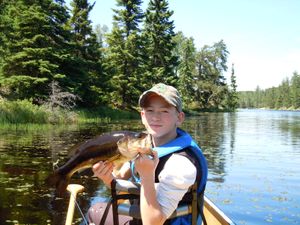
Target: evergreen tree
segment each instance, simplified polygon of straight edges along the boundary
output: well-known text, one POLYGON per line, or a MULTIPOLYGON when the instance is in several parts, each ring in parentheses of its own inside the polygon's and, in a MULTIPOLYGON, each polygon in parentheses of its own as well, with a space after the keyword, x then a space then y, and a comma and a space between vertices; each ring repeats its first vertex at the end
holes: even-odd
POLYGON ((243 91, 239 92, 238 91, 239 107, 242 108, 246 108, 250 107, 251 103, 250 100, 251 102, 250 96, 249 98, 250 94, 247 93, 249 92, 243 91))
POLYGON ((274 87, 263 90, 257 87, 255 91, 249 91, 245 92, 243 91, 238 93, 239 97, 239 106, 243 108, 258 108, 281 109, 299 109, 300 103, 300 75, 295 71, 290 81, 288 78, 284 79, 278 87, 274 87))
POLYGON ((296 72, 294 72, 292 77, 291 80, 291 99, 293 108, 298 109, 300 109, 300 74, 296 72))
POLYGON ((276 87, 273 87, 266 90, 266 107, 271 109, 275 109, 276 107, 276 101, 278 97, 277 91, 276 87))
POLYGON ((100 45, 97 41, 96 35, 93 31, 91 23, 89 19, 89 14, 93 8, 95 3, 90 5, 87 0, 73 0, 71 3, 72 9, 70 23, 72 34, 71 42, 72 48, 72 56, 73 62, 68 66, 69 84, 72 89, 72 91, 81 97, 82 101, 81 105, 86 106, 94 106, 106 100, 102 98, 103 91, 102 87, 104 80, 102 66, 102 58, 100 50, 100 45))
POLYGON ((117 0, 117 5, 120 9, 114 9, 113 24, 112 32, 108 34, 106 40, 108 45, 106 61, 106 66, 111 77, 109 81, 110 91, 110 100, 111 106, 124 109, 132 109, 136 106, 141 89, 141 66, 142 62, 141 53, 141 42, 139 25, 142 21, 143 15, 141 8, 141 0, 135 0, 131 1, 123 0, 117 0))
POLYGON ((50 0, 39 1, 35 0, 27 1, 17 0, 12 2, 8 1, 4 12, 5 22, 11 22, 5 28, 3 34, 6 41, 3 51, 5 55, 2 64, 2 70, 1 85, 7 87, 7 97, 20 99, 29 98, 36 100, 45 98, 48 94, 47 88, 50 82, 54 80, 59 80, 65 77, 61 70, 61 66, 62 58, 66 57, 64 41, 65 42, 66 32, 62 26, 67 19, 68 15, 66 10, 60 2, 57 3, 50 0))
POLYGON ((97 24, 95 27, 94 31, 96 35, 97 39, 97 42, 100 44, 101 48, 106 47, 107 47, 107 45, 105 39, 106 39, 105 36, 107 33, 109 29, 106 25, 103 25, 97 24))
POLYGON ((277 97, 275 105, 276 108, 284 108, 286 109, 290 107, 291 105, 290 92, 290 88, 289 79, 287 78, 283 80, 280 86, 276 89, 277 95, 277 97))
POLYGON ((262 92, 259 86, 257 86, 255 90, 255 94, 256 98, 254 103, 252 104, 254 104, 256 108, 260 108, 261 106, 262 96, 261 92, 262 94, 262 92))
POLYGON ((196 50, 193 39, 184 37, 183 32, 178 32, 175 37, 174 40, 176 44, 175 53, 179 60, 179 64, 177 68, 178 84, 178 89, 182 97, 186 109, 194 101, 194 97, 196 68, 195 69, 196 61, 196 50))
POLYGON ((172 13, 174 12, 168 9, 168 2, 165 0, 150 0, 148 7, 146 11, 146 19, 144 25, 143 36, 143 40, 145 40, 146 52, 146 62, 147 72, 145 75, 145 79, 149 87, 155 83, 162 82, 176 86, 178 85, 176 76, 175 72, 175 68, 178 64, 178 58, 173 54, 175 46, 176 45, 173 39, 175 35, 174 30, 174 23, 171 19, 172 13))
MULTIPOLYGON (((9 34, 12 34, 13 26, 13 19, 9 15, 12 8, 9 4, 9 0, 2 0, 4 1, 0 1, 0 31, 1 29, 0 36, 0 95, 4 90, 3 84, 1 88, 1 79, 3 79, 3 70, 2 72, 3 65, 5 61, 4 60, 5 57, 8 53, 8 49, 7 45, 10 38, 9 34)), ((17 6, 17 3, 14 5, 17 6)), ((16 11, 16 6, 15 9, 16 11)))
POLYGON ((232 64, 231 80, 229 94, 228 93, 228 98, 227 107, 228 107, 230 111, 235 111, 238 105, 238 98, 237 91, 236 76, 234 70, 234 64, 232 64))

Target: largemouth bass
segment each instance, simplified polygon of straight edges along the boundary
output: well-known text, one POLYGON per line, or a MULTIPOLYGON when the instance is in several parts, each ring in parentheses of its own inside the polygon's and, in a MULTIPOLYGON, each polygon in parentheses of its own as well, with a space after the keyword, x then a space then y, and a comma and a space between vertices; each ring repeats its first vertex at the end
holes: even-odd
POLYGON ((65 164, 54 171, 55 172, 46 179, 48 183, 56 186, 56 189, 59 194, 61 194, 65 191, 68 184, 73 174, 78 171, 85 169, 90 168, 96 163, 100 161, 109 161, 113 162, 116 168, 120 168, 125 162, 135 158, 139 154, 139 150, 142 149, 145 153, 150 155, 152 154, 151 145, 151 139, 149 134, 141 132, 120 131, 106 133, 98 136, 83 143, 74 146, 71 150, 75 152, 72 158, 69 159, 65 164))

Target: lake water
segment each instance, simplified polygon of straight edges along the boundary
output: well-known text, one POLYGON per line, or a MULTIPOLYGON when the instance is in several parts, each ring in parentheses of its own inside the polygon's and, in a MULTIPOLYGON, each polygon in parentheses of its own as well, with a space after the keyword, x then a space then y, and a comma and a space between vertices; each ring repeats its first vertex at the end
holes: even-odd
MULTIPOLYGON (((289 225, 300 224, 300 112, 256 110, 242 110, 235 113, 204 113, 199 116, 187 118, 182 128, 188 131, 201 146, 208 161, 209 169, 209 178, 205 194, 237 224, 253 225, 268 224, 282 224, 289 225)), ((26 126, 0 127, 0 224, 50 224, 57 225, 64 224, 68 201, 68 196, 61 198, 54 197, 54 189, 44 183, 45 178, 52 172, 54 164, 62 165, 66 159, 69 149, 75 144, 93 137, 104 132, 115 130, 142 130, 144 126, 137 120, 97 124, 90 124, 67 126, 26 126)), ((84 184, 86 191, 77 198, 84 214, 92 201, 109 196, 102 183, 88 176, 75 176, 72 182, 84 184)), ((74 219, 76 225, 83 221, 77 209, 74 219)))

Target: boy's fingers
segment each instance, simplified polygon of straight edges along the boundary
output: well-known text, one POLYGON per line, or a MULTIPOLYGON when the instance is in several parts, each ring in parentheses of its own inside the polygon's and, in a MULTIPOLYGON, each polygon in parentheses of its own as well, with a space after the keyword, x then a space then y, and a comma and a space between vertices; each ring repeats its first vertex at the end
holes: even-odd
POLYGON ((112 169, 112 167, 110 166, 108 167, 104 167, 102 171, 100 173, 104 175, 108 174, 106 173, 111 173, 112 169))
POLYGON ((109 163, 101 161, 99 161, 99 162, 95 164, 92 166, 92 170, 95 172, 96 171, 100 171, 108 169, 106 168, 111 168, 113 167, 113 163, 109 162, 109 163))
POLYGON ((104 162, 100 161, 96 163, 92 166, 93 171, 94 170, 96 170, 100 168, 103 164, 103 163, 104 162))
POLYGON ((149 148, 144 148, 142 147, 138 149, 139 152, 143 154, 148 154, 153 151, 149 148))

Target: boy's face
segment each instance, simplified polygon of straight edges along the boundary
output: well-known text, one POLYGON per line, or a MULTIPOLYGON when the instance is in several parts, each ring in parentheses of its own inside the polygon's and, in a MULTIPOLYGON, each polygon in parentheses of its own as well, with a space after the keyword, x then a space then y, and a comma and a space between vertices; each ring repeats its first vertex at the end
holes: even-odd
POLYGON ((184 118, 184 112, 178 112, 176 108, 167 102, 161 97, 157 95, 152 95, 147 98, 147 101, 141 112, 142 121, 146 128, 149 133, 155 138, 166 138, 170 137, 175 138, 172 136, 176 135, 176 128, 183 122, 184 118))

